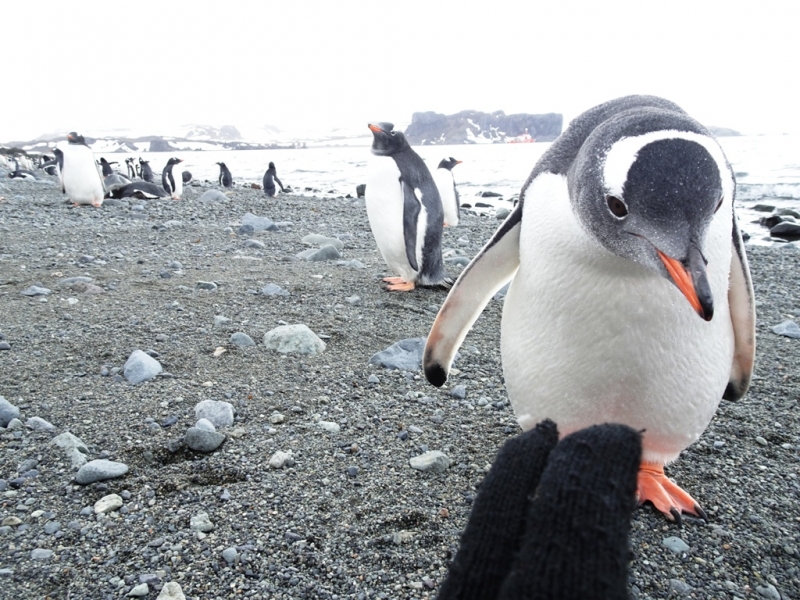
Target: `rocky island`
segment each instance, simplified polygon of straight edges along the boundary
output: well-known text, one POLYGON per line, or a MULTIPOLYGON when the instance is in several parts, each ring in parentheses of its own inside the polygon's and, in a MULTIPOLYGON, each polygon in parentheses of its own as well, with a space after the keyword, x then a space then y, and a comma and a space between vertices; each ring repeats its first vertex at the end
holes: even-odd
POLYGON ((452 115, 446 115, 430 111, 413 113, 411 123, 404 133, 412 145, 432 145, 490 143, 506 143, 514 141, 532 141, 547 142, 554 141, 561 133, 563 125, 563 115, 556 113, 540 114, 536 115, 523 113, 507 115, 502 111, 487 113, 471 110, 465 110, 452 115))

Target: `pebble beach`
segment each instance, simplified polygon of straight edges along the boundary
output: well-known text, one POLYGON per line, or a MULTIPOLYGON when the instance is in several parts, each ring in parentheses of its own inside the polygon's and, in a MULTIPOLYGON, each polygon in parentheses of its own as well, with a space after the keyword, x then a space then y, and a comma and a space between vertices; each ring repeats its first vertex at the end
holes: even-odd
MULTIPOLYGON (((388 275, 369 228, 363 199, 281 196, 271 199, 245 185, 224 193, 209 183, 191 183, 180 200, 111 200, 99 208, 72 208, 55 180, 0 182, 0 373, 0 596, 18 599, 221 598, 320 599, 435 598, 482 479, 504 441, 520 432, 503 385, 499 343, 502 297, 491 301, 465 340, 447 385, 435 389, 403 353, 388 358, 402 368, 388 369, 370 358, 401 341, 425 338, 447 291, 427 288, 404 294, 387 293, 380 279, 388 275)), ((747 246, 758 308, 756 376, 744 400, 723 403, 705 433, 666 471, 705 507, 708 523, 688 516, 680 528, 648 505, 633 513, 629 593, 635 598, 800 600, 800 340, 795 318, 800 316, 800 246, 747 246)), ((494 215, 463 212, 459 226, 444 230, 445 268, 454 279, 500 225, 494 215)))

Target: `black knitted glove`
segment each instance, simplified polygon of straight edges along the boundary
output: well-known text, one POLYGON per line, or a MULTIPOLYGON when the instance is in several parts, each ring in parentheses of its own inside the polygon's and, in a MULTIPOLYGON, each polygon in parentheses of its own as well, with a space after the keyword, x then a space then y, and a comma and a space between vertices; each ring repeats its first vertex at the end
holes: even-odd
POLYGON ((622 600, 627 598, 627 565, 630 518, 636 503, 636 484, 641 452, 641 436, 630 428, 620 425, 595 426, 572 434, 556 445, 557 431, 552 421, 544 421, 531 430, 507 442, 500 451, 478 494, 456 556, 441 587, 438 600, 622 600))

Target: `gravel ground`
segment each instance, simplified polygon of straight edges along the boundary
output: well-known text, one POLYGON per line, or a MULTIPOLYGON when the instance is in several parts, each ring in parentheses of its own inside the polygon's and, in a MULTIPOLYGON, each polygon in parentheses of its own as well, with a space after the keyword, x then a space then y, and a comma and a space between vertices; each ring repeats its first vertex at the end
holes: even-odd
MULTIPOLYGON (((499 348, 501 301, 491 301, 462 348, 456 374, 441 391, 427 384, 419 372, 390 371, 367 363, 371 355, 402 339, 426 336, 445 291, 422 289, 398 296, 384 291, 379 279, 388 274, 373 242, 362 201, 291 196, 267 199, 258 191, 239 186, 223 200, 201 200, 204 185, 189 187, 182 201, 131 201, 99 209, 70 207, 54 182, 5 181, 0 187, 0 348, 0 391, 0 396, 19 408, 22 424, 0 431, 0 583, 5 598, 121 598, 132 592, 155 599, 166 582, 178 582, 186 598, 433 598, 452 556, 478 486, 498 447, 518 429, 502 383, 499 348), (205 400, 230 402, 236 413, 222 446, 211 454, 190 451, 180 441, 197 420, 195 406, 205 400), (79 486, 67 453, 49 442, 67 430, 85 443, 89 460, 106 459, 129 466, 124 477, 79 486), (318 355, 279 354, 260 343, 265 333, 282 324, 304 323, 328 344, 318 355), (300 262, 294 255, 308 248, 300 239, 311 233, 337 237, 345 243, 339 260, 300 262), (137 348, 155 356, 165 371, 145 383, 130 386, 119 371, 137 348), (442 473, 413 470, 408 460, 429 450, 445 453, 451 465, 442 473), (280 230, 237 234, 246 212, 280 221, 280 230), (97 514, 95 502, 115 493, 123 506, 97 514), (258 345, 242 349, 229 340, 236 331, 249 335, 258 345), (282 468, 268 465, 278 451, 292 456, 282 468), (272 283, 290 294, 270 296, 258 292, 272 283), (31 285, 50 289, 48 295, 24 296, 31 285), (91 277, 90 285, 62 281, 77 276, 91 277), (196 530, 204 512, 211 524, 196 530)), ((631 593, 634 598, 800 598, 800 483, 798 479, 798 361, 800 341, 773 334, 769 328, 800 313, 800 253, 797 248, 754 248, 749 251, 759 307, 757 376, 745 400, 722 405, 706 433, 668 470, 709 512, 709 524, 688 517, 679 529, 648 506, 635 511, 632 529, 631 593)), ((496 219, 467 214, 458 228, 444 230, 451 276, 459 274, 459 256, 472 257, 498 224, 496 219)))

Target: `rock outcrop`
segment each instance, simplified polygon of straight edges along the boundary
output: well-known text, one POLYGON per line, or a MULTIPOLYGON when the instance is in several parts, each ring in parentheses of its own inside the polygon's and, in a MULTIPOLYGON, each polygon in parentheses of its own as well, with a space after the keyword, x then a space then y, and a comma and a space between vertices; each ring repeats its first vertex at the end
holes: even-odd
POLYGON ((444 144, 504 143, 520 136, 528 135, 538 141, 553 141, 561 134, 563 123, 563 114, 553 113, 536 115, 530 114, 518 114, 506 115, 502 110, 491 113, 467 110, 451 115, 432 112, 417 112, 412 115, 412 122, 404 133, 412 145, 444 144))

